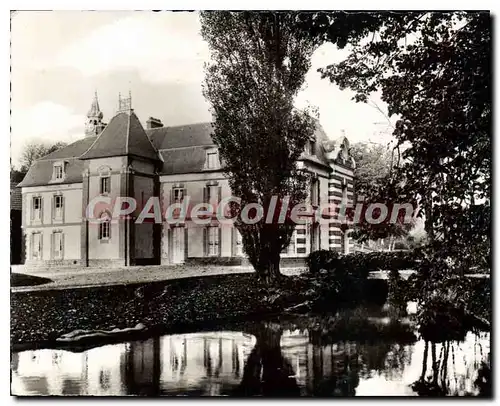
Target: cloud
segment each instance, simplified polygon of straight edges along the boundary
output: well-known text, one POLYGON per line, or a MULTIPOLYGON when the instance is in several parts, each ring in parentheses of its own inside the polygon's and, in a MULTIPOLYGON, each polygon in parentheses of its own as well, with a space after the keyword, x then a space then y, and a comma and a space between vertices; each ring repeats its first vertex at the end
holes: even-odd
POLYGON ((209 52, 208 47, 199 34, 199 25, 197 13, 135 13, 130 17, 118 19, 113 23, 98 28, 61 50, 52 63, 57 67, 69 67, 78 69, 84 76, 93 76, 118 70, 137 70, 142 80, 146 82, 158 83, 171 82, 200 82, 203 78, 203 62, 208 59, 209 52))
POLYGON ((14 164, 17 164, 23 148, 28 140, 38 140, 43 142, 52 143, 59 141, 71 142, 83 137, 86 117, 80 114, 76 114, 72 108, 49 101, 43 101, 26 110, 13 110, 11 118, 11 127, 12 131, 11 144, 11 157, 14 164))

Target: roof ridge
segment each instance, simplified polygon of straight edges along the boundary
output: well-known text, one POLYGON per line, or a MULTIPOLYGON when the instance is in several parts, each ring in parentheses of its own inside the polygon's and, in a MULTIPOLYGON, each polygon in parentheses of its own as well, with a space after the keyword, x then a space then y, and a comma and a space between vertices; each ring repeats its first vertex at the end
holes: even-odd
POLYGON ((153 132, 157 130, 162 130, 166 129, 184 127, 196 125, 211 124, 215 123, 213 122, 215 121, 202 121, 204 122, 199 122, 184 124, 168 126, 159 127, 144 129, 147 131, 151 131, 153 132))
POLYGON ((181 147, 165 148, 158 149, 158 152, 165 151, 171 151, 187 149, 194 148, 206 148, 217 144, 213 143, 215 144, 194 145, 181 147))
POLYGON ((125 154, 128 155, 129 155, 129 148, 130 130, 130 123, 132 114, 136 114, 132 111, 130 111, 130 114, 127 114, 128 118, 127 125, 127 130, 125 142, 125 154))
MULTIPOLYGON (((77 158, 80 158, 82 157, 89 152, 98 140, 100 137, 104 132, 107 127, 107 125, 106 125, 99 135, 98 135, 94 141, 86 151, 77 158)), ((111 123, 111 120, 110 121, 111 123)), ((108 124, 109 126, 109 123, 108 124)))

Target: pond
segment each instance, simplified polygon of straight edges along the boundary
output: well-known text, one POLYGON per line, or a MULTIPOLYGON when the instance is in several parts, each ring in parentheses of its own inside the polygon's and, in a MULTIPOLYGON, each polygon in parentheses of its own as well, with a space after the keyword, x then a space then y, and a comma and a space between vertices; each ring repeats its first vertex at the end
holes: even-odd
POLYGON ((490 333, 468 334, 463 341, 432 345, 419 340, 387 333, 394 330, 395 323, 382 314, 364 318, 377 327, 370 340, 356 339, 345 333, 354 317, 344 314, 333 318, 309 320, 305 328, 295 321, 271 320, 247 323, 243 329, 222 328, 218 330, 159 336, 144 340, 101 346, 81 352, 74 352, 58 349, 42 349, 12 353, 12 394, 17 395, 61 395, 230 396, 416 396, 428 393, 421 385, 418 394, 411 385, 422 377, 449 395, 479 395, 481 387, 476 384, 483 362, 490 363, 490 333))

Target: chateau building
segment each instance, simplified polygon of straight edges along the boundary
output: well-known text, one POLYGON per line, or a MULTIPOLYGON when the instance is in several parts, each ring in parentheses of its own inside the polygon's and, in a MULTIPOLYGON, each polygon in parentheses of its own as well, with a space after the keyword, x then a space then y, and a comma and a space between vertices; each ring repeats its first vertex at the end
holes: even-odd
MULTIPOLYGON (((189 262, 238 264, 245 260, 239 232, 232 226, 218 224, 215 214, 209 224, 199 225, 186 218, 185 222, 178 224, 147 222, 139 224, 134 221, 150 197, 158 197, 162 208, 190 196, 190 206, 203 202, 216 204, 231 194, 228 182, 222 170, 217 148, 211 137, 211 122, 171 127, 164 126, 160 120, 150 117, 145 129, 131 107, 131 98, 119 98, 119 108, 108 124, 104 123, 96 94, 87 116, 85 137, 36 161, 18 186, 22 188, 22 226, 24 230, 26 249, 26 263, 32 265, 122 266, 148 264, 173 264, 189 262), (102 220, 98 223, 89 221, 85 213, 88 203, 97 196, 105 196, 114 201, 119 197, 131 197, 137 200, 137 210, 128 219, 113 220, 109 209, 98 214, 102 220)), ((309 194, 310 202, 314 207, 325 203, 353 203, 353 178, 354 162, 349 153, 349 142, 345 136, 331 141, 319 124, 300 159, 300 164, 314 175, 309 194)), ((348 253, 353 247, 347 231, 335 220, 325 224, 312 221, 305 225, 297 225, 289 247, 282 254, 283 261, 301 260, 314 250, 327 249, 348 253)))

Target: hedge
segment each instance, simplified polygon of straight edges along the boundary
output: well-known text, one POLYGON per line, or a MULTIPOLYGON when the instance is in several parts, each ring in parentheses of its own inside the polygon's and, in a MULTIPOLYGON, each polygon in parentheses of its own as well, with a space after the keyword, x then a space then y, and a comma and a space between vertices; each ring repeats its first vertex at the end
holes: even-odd
POLYGON ((337 251, 319 250, 311 253, 307 258, 306 262, 310 272, 314 274, 320 272, 321 270, 347 273, 361 277, 367 277, 370 272, 381 270, 396 270, 411 269, 416 267, 418 262, 418 256, 414 251, 396 252, 384 252, 356 253, 345 255, 339 255, 337 251))

